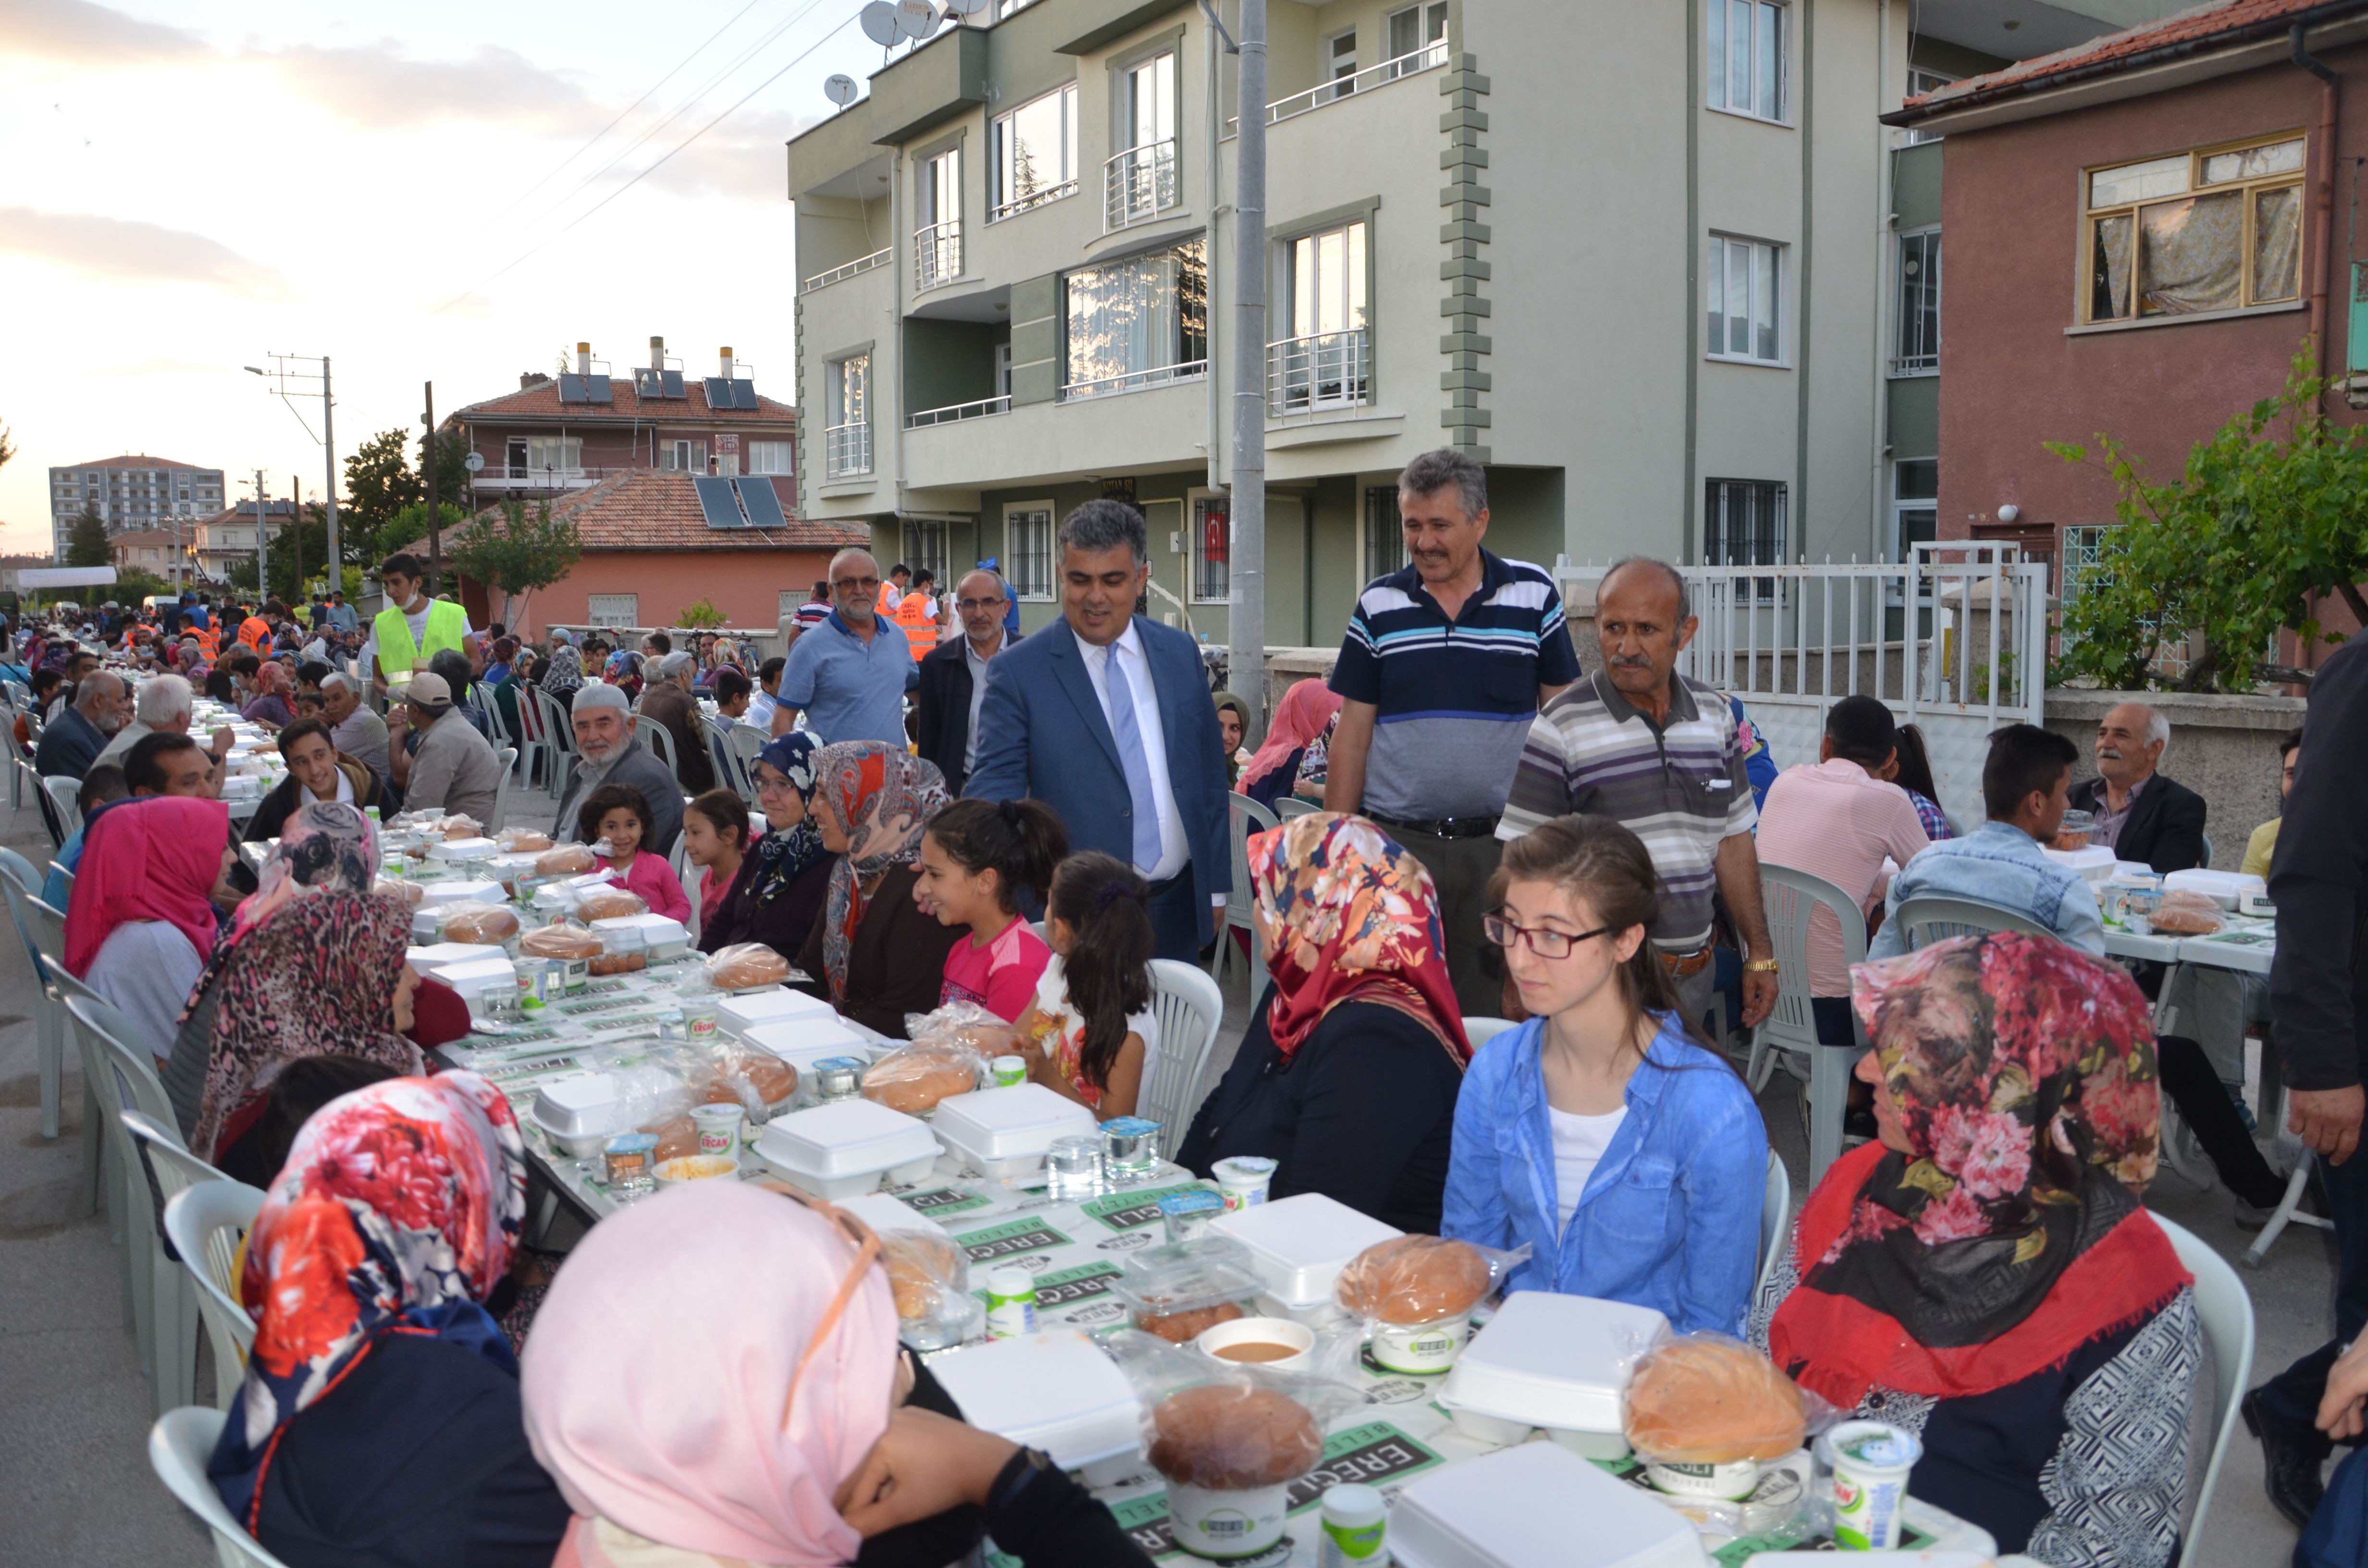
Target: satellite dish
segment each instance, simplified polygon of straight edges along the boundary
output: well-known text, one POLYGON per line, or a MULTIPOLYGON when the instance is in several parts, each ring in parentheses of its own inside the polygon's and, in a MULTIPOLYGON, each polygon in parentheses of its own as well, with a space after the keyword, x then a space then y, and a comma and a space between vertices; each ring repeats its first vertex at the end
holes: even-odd
POLYGON ((900 32, 916 41, 926 40, 936 30, 939 18, 931 0, 897 0, 894 8, 894 21, 900 32))
POLYGON ((463 465, 467 472, 473 473, 481 472, 484 466, 484 460, 482 453, 472 449, 467 453, 463 460, 463 465))
POLYGON ((870 0, 859 16, 860 25, 866 35, 874 42, 885 47, 893 44, 901 34, 896 9, 888 0, 870 0))
POLYGON ((946 7, 951 14, 962 17, 970 17, 982 14, 988 9, 988 0, 946 0, 946 7))
POLYGON ((858 85, 851 76, 838 73, 827 78, 825 86, 825 95, 834 104, 843 107, 852 102, 858 95, 858 85))

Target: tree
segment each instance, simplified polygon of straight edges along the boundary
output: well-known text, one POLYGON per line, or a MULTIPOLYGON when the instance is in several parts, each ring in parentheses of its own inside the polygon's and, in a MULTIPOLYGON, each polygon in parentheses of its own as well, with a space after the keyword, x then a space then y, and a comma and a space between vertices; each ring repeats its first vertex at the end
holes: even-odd
POLYGON ((112 551, 104 525, 95 506, 86 504, 80 515, 74 519, 69 535, 65 565, 74 567, 92 567, 112 565, 112 551))
POLYGON ((4 425, 0 425, 0 467, 5 467, 7 461, 16 455, 16 449, 9 441, 7 427, 4 425))
MULTIPOLYGON (((294 526, 294 537, 284 528, 272 535, 268 554, 269 593, 291 608, 303 599, 306 583, 326 579, 326 527, 324 507, 315 503, 304 505, 294 526), (297 573, 300 542, 304 578, 300 583, 297 573)), ((227 583, 237 591, 252 595, 256 591, 255 564, 251 555, 233 562, 224 572, 227 583)))
POLYGON ((371 566, 402 541, 388 537, 396 529, 398 515, 405 508, 424 503, 424 484, 407 462, 407 432, 396 427, 374 435, 346 460, 347 507, 341 517, 344 549, 348 562, 371 566))
POLYGON ((495 619, 518 627, 524 604, 533 590, 564 580, 584 551, 578 529, 569 517, 553 517, 548 500, 540 502, 530 514, 522 500, 505 501, 497 511, 484 513, 461 535, 446 535, 446 552, 457 573, 503 592, 505 603, 495 619))
POLYGON ((700 599, 678 611, 674 622, 677 627, 701 629, 720 628, 726 624, 726 616, 707 597, 703 596, 700 599))
MULTIPOLYGON (((437 499, 467 507, 471 499, 472 477, 464 465, 470 449, 464 431, 457 422, 447 422, 436 434, 437 499)), ((427 443, 424 432, 418 443, 418 499, 426 498, 427 443)))
POLYGON ((2237 416, 2191 450, 2181 477, 2167 484, 2148 483, 2136 458, 2111 437, 2099 435, 2097 453, 2069 442, 2046 444, 2066 461, 2099 464, 2116 486, 2119 526, 2105 531, 2094 580, 2064 608, 2062 672, 2113 687, 2142 688, 2154 680, 2159 650, 2201 642, 2201 650, 2173 684, 2180 690, 2246 691, 2261 676, 2281 631, 2295 631, 2305 643, 2343 640, 2322 631, 2312 608, 2315 600, 2339 596, 2361 622, 2368 625, 2368 432, 2330 424, 2320 408, 2327 383, 2307 347, 2294 358, 2284 391, 2237 416))

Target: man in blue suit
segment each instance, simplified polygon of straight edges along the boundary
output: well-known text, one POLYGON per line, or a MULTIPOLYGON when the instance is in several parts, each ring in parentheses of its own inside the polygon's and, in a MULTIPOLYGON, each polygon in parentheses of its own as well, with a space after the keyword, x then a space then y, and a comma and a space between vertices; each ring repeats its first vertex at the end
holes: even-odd
POLYGON ((1099 498, 1076 509, 1058 530, 1064 620, 1008 648, 990 664, 980 717, 976 760, 964 794, 990 800, 1040 799, 1063 817, 1073 850, 1100 850, 1133 866, 1151 885, 1150 906, 1157 956, 1191 961, 1213 937, 1212 907, 1223 905, 1232 880, 1226 770, 1215 710, 1196 644, 1185 634, 1133 613, 1147 576, 1145 524, 1141 514, 1122 502, 1099 498))

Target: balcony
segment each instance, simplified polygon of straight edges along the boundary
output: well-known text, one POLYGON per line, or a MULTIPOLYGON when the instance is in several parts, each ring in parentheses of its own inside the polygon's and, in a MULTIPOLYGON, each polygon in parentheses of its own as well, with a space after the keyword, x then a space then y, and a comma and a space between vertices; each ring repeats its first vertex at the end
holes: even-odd
MULTIPOLYGON (((1445 65, 1448 58, 1447 43, 1442 40, 1346 76, 1336 78, 1301 92, 1269 103, 1267 121, 1273 126, 1387 84, 1445 65)), ((1225 134, 1230 137, 1238 131, 1238 117, 1226 119, 1225 134)))
POLYGON ((1369 328, 1302 335, 1268 344, 1268 397, 1269 416, 1277 418, 1330 409, 1361 406, 1371 402, 1371 347, 1369 328))
POLYGON ((829 426, 825 432, 825 476, 833 480, 869 474, 872 469, 871 432, 868 419, 829 426))
POLYGON ((1938 375, 1940 369, 1938 349, 1930 351, 1898 355, 1890 359, 1890 376, 1895 379, 1938 375))
POLYGON ((1072 179, 1042 187, 995 206, 989 212, 987 222, 991 224, 1076 194, 1079 187, 1077 180, 1072 179))
POLYGON ((1208 370, 1208 360, 1202 358, 1178 364, 1064 384, 1060 390, 1060 399, 1066 403, 1138 391, 1205 378, 1208 370))
POLYGON ((906 429, 918 429, 1009 413, 1011 406, 1009 395, 999 395, 962 403, 913 413, 906 417, 906 429))
POLYGON ((587 489, 616 474, 632 471, 625 469, 488 464, 471 476, 473 490, 502 491, 517 490, 563 492, 587 489))
POLYGON ((1114 233, 1152 219, 1178 205, 1178 142, 1173 137, 1122 151, 1105 161, 1106 208, 1105 233, 1114 233))
POLYGON ((946 284, 960 276, 962 268, 962 227, 959 218, 919 228, 914 233, 916 292, 920 292, 946 284))
POLYGON ((887 263, 892 256, 891 248, 884 248, 804 279, 800 288, 800 293, 809 293, 887 263))

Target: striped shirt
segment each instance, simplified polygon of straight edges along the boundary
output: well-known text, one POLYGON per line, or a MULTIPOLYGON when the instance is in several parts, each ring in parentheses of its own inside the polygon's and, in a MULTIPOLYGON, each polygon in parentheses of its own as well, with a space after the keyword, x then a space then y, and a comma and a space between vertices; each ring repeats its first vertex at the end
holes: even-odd
POLYGON ((1668 721, 1656 729, 1600 672, 1549 702, 1531 725, 1497 833, 1499 839, 1516 839, 1556 816, 1597 813, 1618 819, 1643 840, 1661 878, 1662 900, 1651 938, 1665 951, 1691 952, 1705 945, 1713 933, 1716 853, 1726 837, 1751 832, 1758 818, 1736 723, 1728 703, 1711 686, 1674 674, 1668 721))
POLYGON ((1358 598, 1329 684, 1343 699, 1374 706, 1377 719, 1367 761, 1363 810, 1405 821, 1492 816, 1501 812, 1543 687, 1568 685, 1581 675, 1552 576, 1535 564, 1499 558, 1483 549, 1481 583, 1451 621, 1412 565, 1372 581, 1358 598))

